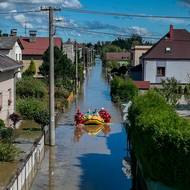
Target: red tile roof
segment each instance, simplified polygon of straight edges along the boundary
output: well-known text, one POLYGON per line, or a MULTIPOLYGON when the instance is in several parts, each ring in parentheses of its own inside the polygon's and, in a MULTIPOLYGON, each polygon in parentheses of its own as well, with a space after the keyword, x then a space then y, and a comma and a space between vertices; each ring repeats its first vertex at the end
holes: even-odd
POLYGON ((106 53, 106 60, 111 61, 116 61, 129 60, 131 55, 129 52, 110 52, 106 53))
MULTIPOLYGON (((49 38, 47 37, 36 37, 36 38, 35 42, 30 42, 29 37, 23 37, 19 38, 21 44, 23 48, 22 50, 22 54, 25 55, 43 55, 46 50, 48 49, 49 45, 49 38)), ((57 37, 54 38, 54 43, 57 47, 61 48, 62 44, 62 39, 57 37)))
POLYGON ((189 60, 190 58, 190 34, 187 30, 183 29, 173 29, 173 27, 171 27, 169 32, 162 38, 149 50, 140 58, 145 59, 150 59, 169 60, 173 59, 176 60, 189 60), (171 50, 170 52, 166 52, 166 48, 170 48, 171 50))
POLYGON ((148 90, 150 87, 150 82, 148 81, 133 81, 137 88, 143 90, 148 90))

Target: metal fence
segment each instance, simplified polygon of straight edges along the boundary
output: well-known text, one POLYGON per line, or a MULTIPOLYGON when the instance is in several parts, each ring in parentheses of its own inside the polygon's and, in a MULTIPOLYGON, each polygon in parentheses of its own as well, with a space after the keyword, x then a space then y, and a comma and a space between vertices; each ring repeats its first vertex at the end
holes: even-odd
POLYGON ((32 148, 30 153, 29 153, 21 166, 17 171, 15 175, 10 181, 10 182, 5 189, 6 190, 28 190, 30 187, 37 171, 38 167, 40 164, 44 156, 44 152, 45 138, 47 136, 48 130, 46 130, 41 136, 34 144, 32 148))

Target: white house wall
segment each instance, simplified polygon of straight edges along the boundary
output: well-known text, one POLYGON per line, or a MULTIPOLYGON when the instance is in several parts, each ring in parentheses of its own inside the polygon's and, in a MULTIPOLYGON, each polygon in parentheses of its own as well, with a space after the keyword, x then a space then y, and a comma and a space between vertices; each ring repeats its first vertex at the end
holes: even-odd
POLYGON ((13 48, 14 49, 11 49, 7 55, 9 57, 15 60, 16 61, 22 61, 22 51, 18 43, 16 42, 13 48))
POLYGON ((156 61, 145 61, 144 64, 144 80, 146 81, 150 81, 150 83, 156 83, 156 61))
POLYGON ((14 77, 13 79, 14 72, 12 71, 10 72, 5 72, 1 73, 0 71, 0 93, 2 93, 3 97, 3 101, 2 110, 0 112, 0 119, 2 119, 7 123, 8 116, 14 112, 14 103, 15 105, 14 98, 14 77), (9 94, 8 89, 11 89, 11 100, 12 102, 9 107, 8 104, 9 94))
POLYGON ((169 77, 173 77, 173 76, 179 81, 182 83, 186 83, 190 82, 190 78, 188 78, 188 75, 190 75, 190 61, 176 61, 170 62, 172 61, 167 61, 167 67, 166 72, 167 70, 167 76, 169 77))
POLYGON ((172 61, 145 61, 144 64, 144 80, 149 81, 151 82, 149 83, 160 83, 161 79, 165 79, 166 77, 170 78, 173 77, 181 83, 186 83, 190 82, 190 78, 187 76, 190 75, 190 61, 185 61, 187 60, 181 61, 174 60, 172 61), (166 68, 165 73, 165 77, 157 77, 157 66, 165 66, 166 68))

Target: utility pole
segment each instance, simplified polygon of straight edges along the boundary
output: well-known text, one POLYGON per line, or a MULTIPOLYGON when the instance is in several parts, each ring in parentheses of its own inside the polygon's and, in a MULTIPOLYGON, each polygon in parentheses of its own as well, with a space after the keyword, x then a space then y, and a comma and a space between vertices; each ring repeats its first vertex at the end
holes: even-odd
POLYGON ((57 9, 50 7, 46 8, 41 8, 42 11, 48 11, 49 13, 49 43, 50 55, 49 59, 50 63, 49 72, 49 109, 50 113, 49 130, 49 144, 50 146, 54 146, 55 144, 55 97, 54 86, 55 88, 54 79, 54 37, 55 31, 54 33, 54 28, 53 21, 54 23, 53 13, 54 11, 58 11, 61 9, 57 9))
POLYGON ((76 92, 75 90, 77 96, 78 92, 78 50, 77 43, 75 40, 75 88, 76 92))

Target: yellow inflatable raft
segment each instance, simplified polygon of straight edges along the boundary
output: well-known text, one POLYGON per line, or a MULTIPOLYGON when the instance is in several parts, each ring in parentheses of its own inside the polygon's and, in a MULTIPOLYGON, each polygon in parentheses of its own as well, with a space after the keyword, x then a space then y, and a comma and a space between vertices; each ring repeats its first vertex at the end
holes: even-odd
POLYGON ((84 125, 101 125, 105 123, 103 119, 99 116, 93 115, 89 115, 85 117, 84 120, 84 125))

